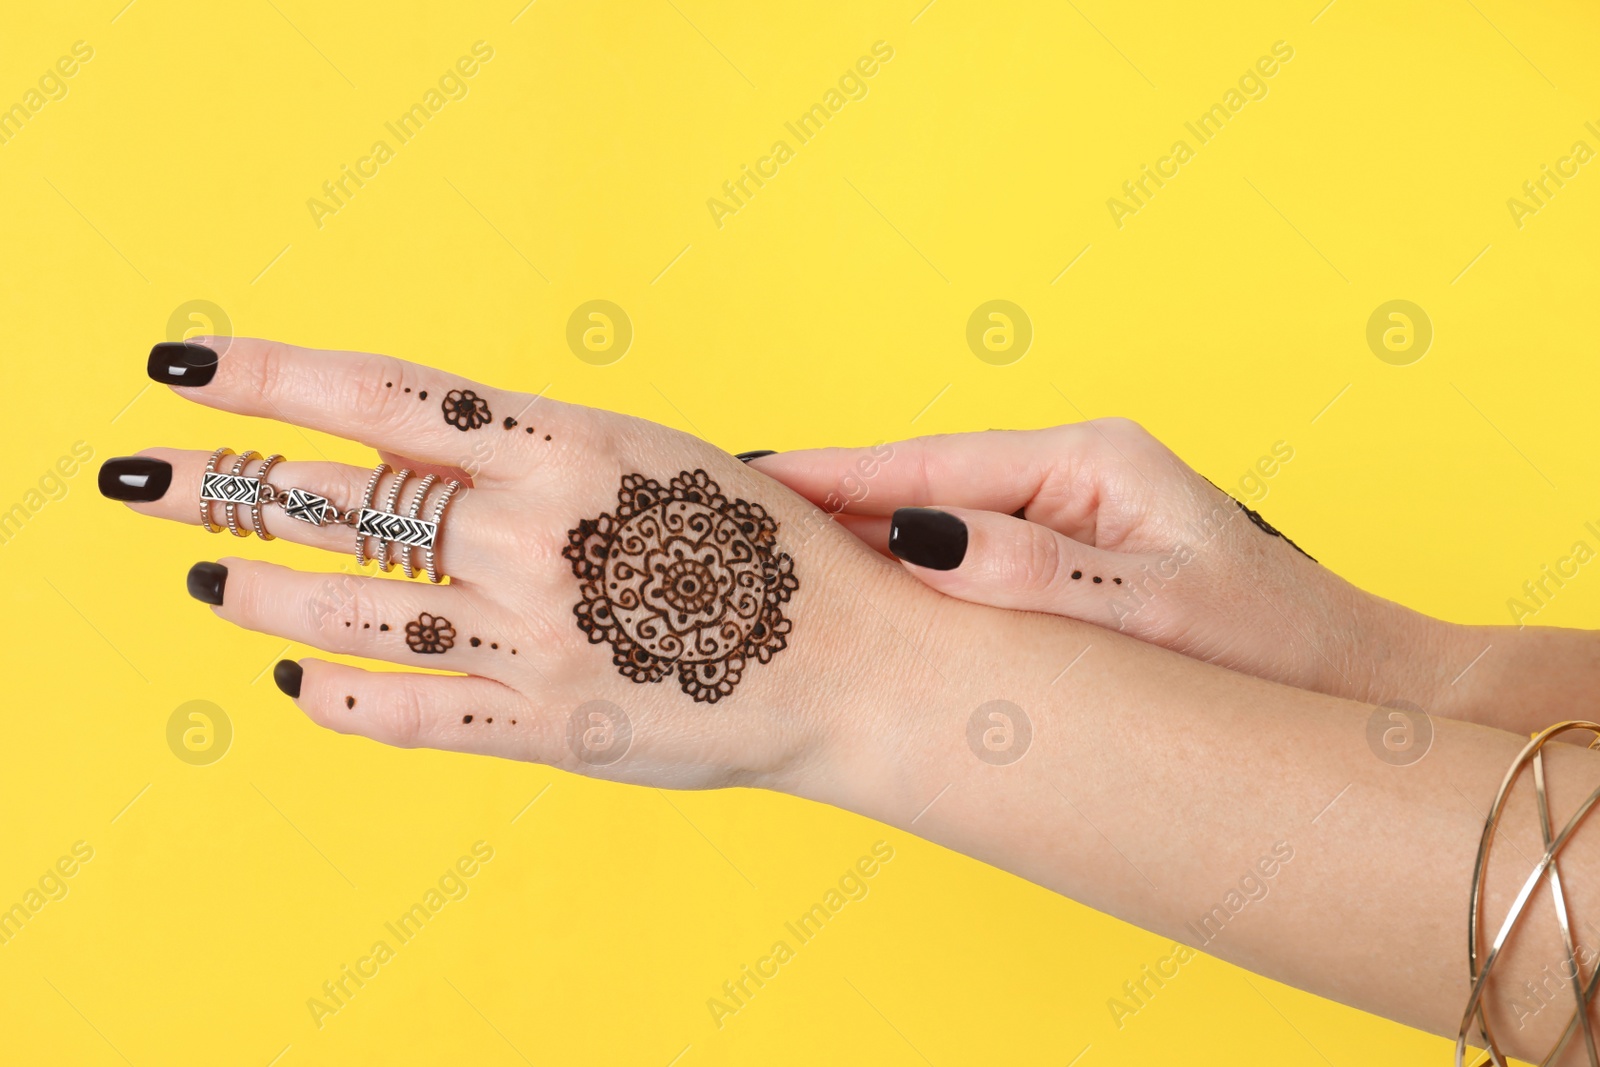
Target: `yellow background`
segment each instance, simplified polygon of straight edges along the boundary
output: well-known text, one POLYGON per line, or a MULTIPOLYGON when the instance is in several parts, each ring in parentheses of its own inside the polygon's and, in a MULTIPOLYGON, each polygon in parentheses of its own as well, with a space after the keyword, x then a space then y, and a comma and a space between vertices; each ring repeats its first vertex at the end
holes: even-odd
MULTIPOLYGON (((1105 1003, 1167 944, 1016 879, 850 815, 763 793, 672 794, 579 781, 535 766, 386 748, 320 731, 294 711, 267 677, 283 642, 225 627, 182 592, 186 567, 239 545, 139 519, 95 493, 98 461, 151 445, 248 447, 371 463, 349 443, 188 406, 144 378, 144 354, 196 300, 215 303, 236 333, 390 352, 490 381, 665 421, 737 452, 1130 415, 1229 488, 1280 440, 1295 453, 1267 484, 1264 513, 1322 561, 1367 588, 1456 621, 1508 622, 1507 600, 1600 522, 1594 442, 1600 163, 1591 162, 1519 229, 1505 203, 1600 122, 1597 15, 1582 3, 1109 4, 837 3, 772 6, 692 0, 329 5, 296 0, 107 0, 0 11, 0 106, 19 100, 81 39, 95 54, 0 150, 0 326, 6 375, 1 508, 23 504, 28 521, 0 547, 7 610, 5 735, 0 747, 0 907, 19 900, 77 840, 95 855, 0 953, 0 1060, 94 1064, 613 1063, 656 1065, 815 1063, 1445 1063, 1447 1044, 1201 958, 1119 1031, 1105 1003), (898 851, 855 902, 720 1031, 707 1002, 880 837, 898 851), (319 1030, 305 1004, 480 839, 496 850, 471 887, 319 1030), (881 39, 895 57, 734 216, 715 226, 706 204, 881 39), (1008 367, 980 362, 964 342, 971 310, 996 297, 1024 307, 1036 331, 1031 351, 1008 367), (567 316, 597 297, 624 307, 636 337, 619 363, 593 367, 566 348, 567 316), (1367 317, 1391 298, 1424 307, 1436 336, 1420 362, 1392 367, 1366 347, 1367 317), (172 710, 197 698, 222 707, 235 735, 226 757, 208 767, 181 763, 165 740, 172 710), (408 145, 383 130, 480 39, 495 55, 408 145), (1281 39, 1295 54, 1208 145, 1183 130, 1281 39), (1119 230, 1105 202, 1182 137, 1197 156, 1119 230), (395 156, 319 229, 306 203, 381 138, 395 156), (44 476, 82 440, 95 459, 61 486, 44 476)), ((1543 624, 1600 625, 1600 572, 1582 571, 1536 619, 1543 624)), ((302 548, 248 543, 243 552, 331 571, 339 562, 302 548)))

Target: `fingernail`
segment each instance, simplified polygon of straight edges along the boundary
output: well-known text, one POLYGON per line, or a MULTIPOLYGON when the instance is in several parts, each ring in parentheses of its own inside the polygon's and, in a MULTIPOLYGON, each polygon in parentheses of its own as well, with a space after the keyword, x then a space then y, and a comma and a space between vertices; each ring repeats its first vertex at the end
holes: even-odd
POLYGON ((752 460, 775 454, 777 454, 775 450, 756 450, 736 454, 735 458, 747 463, 752 460))
POLYGON ((225 587, 229 570, 222 564, 210 562, 199 562, 191 568, 187 576, 187 588, 190 595, 197 600, 210 605, 219 606, 223 603, 225 587))
POLYGON ((150 378, 164 384, 186 386, 204 386, 213 379, 218 365, 218 354, 207 346, 187 342, 164 342, 154 346, 150 352, 147 369, 150 378))
POLYGON ((171 485, 172 466, 166 461, 144 457, 120 457, 108 459, 100 468, 98 478, 99 491, 107 498, 125 502, 152 502, 162 498, 171 485))
POLYGON ((925 508, 901 508, 894 511, 888 545, 894 555, 913 564, 935 570, 953 570, 961 564, 968 546, 968 531, 965 523, 955 516, 940 510, 925 508))
POLYGON ((298 662, 291 660, 283 660, 276 664, 273 674, 275 683, 282 692, 293 699, 298 699, 300 695, 304 670, 298 662))

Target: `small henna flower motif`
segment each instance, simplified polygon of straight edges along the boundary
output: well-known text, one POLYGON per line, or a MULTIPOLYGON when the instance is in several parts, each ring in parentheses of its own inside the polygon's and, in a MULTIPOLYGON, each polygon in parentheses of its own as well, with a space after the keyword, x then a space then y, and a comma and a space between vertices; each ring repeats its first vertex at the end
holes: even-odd
POLYGON ((442 654, 454 646, 456 633, 452 624, 445 618, 423 613, 418 619, 406 625, 406 643, 415 654, 442 654))
POLYGON ((447 423, 464 432, 488 424, 493 418, 487 401, 471 390, 451 390, 440 404, 447 423))

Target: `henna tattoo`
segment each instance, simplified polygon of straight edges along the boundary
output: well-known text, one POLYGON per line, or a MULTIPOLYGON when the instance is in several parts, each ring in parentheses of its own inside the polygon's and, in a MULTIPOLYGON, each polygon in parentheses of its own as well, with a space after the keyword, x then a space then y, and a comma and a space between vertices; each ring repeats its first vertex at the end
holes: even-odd
POLYGON ((390 630, 390 626, 386 623, 380 625, 380 631, 386 632, 390 630))
POLYGON ((454 646, 456 632, 452 624, 445 618, 423 612, 418 619, 406 625, 406 643, 415 654, 442 654, 454 646))
POLYGON ((475 636, 469 639, 469 644, 475 648, 480 647, 482 643, 480 638, 475 636))
POLYGON ((463 432, 481 427, 492 420, 492 414, 487 401, 471 390, 451 390, 441 403, 445 421, 463 432))
POLYGON ((518 420, 513 417, 507 416, 503 421, 503 428, 509 431, 518 425, 518 420))
POLYGON ((470 724, 473 720, 473 715, 469 714, 463 716, 463 720, 462 720, 464 724, 470 724))
POLYGON ((347 696, 345 699, 347 709, 353 709, 356 704, 356 698, 353 696, 347 696))
POLYGON ((581 597, 572 610, 591 644, 610 643, 619 673, 637 683, 660 682, 675 669, 681 689, 699 702, 715 703, 732 692, 752 659, 764 664, 786 647, 791 625, 782 610, 798 586, 791 557, 777 547, 777 524, 759 504, 727 498, 703 470, 682 471, 666 485, 637 473, 622 478, 616 511, 578 522, 563 553, 579 580, 581 597))
POLYGON ((1267 534, 1281 539, 1312 562, 1317 562, 1315 558, 1310 556, 1307 552, 1292 540, 1265 520, 1260 514, 1242 502, 1235 499, 1234 501, 1252 522, 1267 534))

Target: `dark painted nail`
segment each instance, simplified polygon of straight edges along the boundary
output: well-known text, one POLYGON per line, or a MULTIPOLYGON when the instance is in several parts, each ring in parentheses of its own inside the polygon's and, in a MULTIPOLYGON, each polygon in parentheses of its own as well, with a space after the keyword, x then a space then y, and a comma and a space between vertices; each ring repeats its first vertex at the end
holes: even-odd
POLYGON ((775 454, 777 454, 775 450, 756 450, 736 454, 735 458, 747 463, 752 460, 775 454))
POLYGON ((300 695, 304 670, 298 662, 291 660, 282 660, 275 666, 273 674, 275 683, 282 692, 293 699, 298 699, 300 695))
POLYGON ((191 568, 187 576, 187 590, 194 599, 217 607, 223 603, 225 587, 229 570, 222 564, 210 562, 199 562, 191 568))
POLYGON ((968 545, 968 531, 964 522, 947 512, 925 508, 901 508, 894 512, 888 544, 891 552, 910 563, 935 570, 953 570, 963 561, 968 545))
POLYGON ((171 485, 172 467, 166 461, 143 457, 120 457, 108 459, 100 468, 98 478, 99 489, 103 496, 125 502, 152 502, 162 498, 171 485))
POLYGON ((213 379, 218 365, 218 354, 207 346, 186 342, 166 342, 155 345, 150 352, 147 368, 149 377, 160 383, 185 386, 204 386, 213 379))

